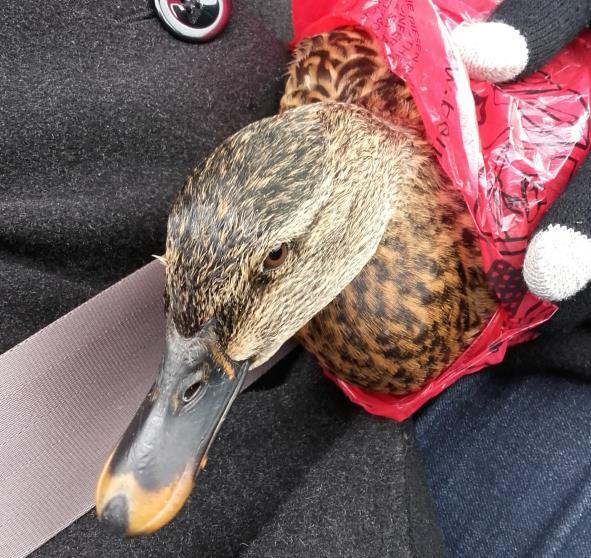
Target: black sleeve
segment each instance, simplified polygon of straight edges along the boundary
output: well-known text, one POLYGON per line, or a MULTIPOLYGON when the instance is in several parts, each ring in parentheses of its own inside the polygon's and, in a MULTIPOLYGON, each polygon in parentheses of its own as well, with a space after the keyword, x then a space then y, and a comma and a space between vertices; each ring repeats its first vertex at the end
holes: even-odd
MULTIPOLYGON (((569 228, 591 239, 591 156, 587 156, 585 161, 571 179, 566 189, 547 212, 538 226, 537 231, 541 231, 553 225, 558 225, 569 228)), ((573 297, 559 303, 559 311, 540 329, 546 333, 566 332, 578 327, 587 320, 591 321, 591 283, 573 297)), ((591 378, 591 330, 586 337, 581 337, 581 344, 580 353, 587 351, 587 355, 581 354, 573 360, 573 365, 579 369, 582 365, 576 364, 577 359, 581 362, 586 362, 587 370, 586 374, 591 378)), ((551 356, 548 363, 554 362, 555 356, 551 356)), ((546 351, 547 347, 541 346, 542 351, 546 351)), ((565 338, 565 342, 569 342, 569 338, 565 338)))
POLYGON ((591 238, 591 156, 587 156, 587 158, 571 178, 566 189, 547 212, 540 223, 538 229, 538 231, 553 225, 561 225, 566 226, 591 238))
POLYGON ((537 70, 579 34, 591 21, 591 0, 505 0, 494 13, 491 20, 507 23, 521 32, 526 39, 529 51, 529 63, 521 75, 526 75, 537 70))

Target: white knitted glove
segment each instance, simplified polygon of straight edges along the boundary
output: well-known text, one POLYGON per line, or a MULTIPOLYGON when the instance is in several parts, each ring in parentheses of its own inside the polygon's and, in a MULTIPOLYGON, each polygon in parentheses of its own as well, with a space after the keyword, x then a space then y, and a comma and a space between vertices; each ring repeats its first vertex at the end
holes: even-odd
POLYGON ((591 238, 569 227, 562 225, 551 225, 535 234, 529 245, 526 255, 523 270, 523 275, 529 289, 540 298, 556 302, 568 299, 584 288, 591 280, 591 238))
POLYGON ((453 31, 452 35, 471 78, 478 80, 486 80, 496 83, 511 80, 518 76, 527 66, 529 53, 525 38, 518 30, 507 24, 498 22, 475 22, 461 24, 453 31))

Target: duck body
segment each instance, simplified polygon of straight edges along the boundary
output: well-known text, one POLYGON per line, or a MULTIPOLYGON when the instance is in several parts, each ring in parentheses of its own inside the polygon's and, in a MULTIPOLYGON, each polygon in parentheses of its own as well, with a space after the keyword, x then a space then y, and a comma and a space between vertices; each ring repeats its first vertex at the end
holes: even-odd
POLYGON ((281 111, 316 102, 340 102, 362 106, 378 118, 405 129, 413 136, 412 180, 399 192, 393 212, 375 254, 349 285, 298 333, 299 341, 334 375, 372 391, 394 394, 404 394, 418 390, 442 372, 469 345, 496 308, 497 303, 484 275, 477 234, 460 193, 455 190, 435 159, 434 151, 425 138, 422 120, 407 85, 388 69, 372 36, 363 29, 347 27, 306 39, 298 45, 290 68, 285 93, 281 101, 281 111))

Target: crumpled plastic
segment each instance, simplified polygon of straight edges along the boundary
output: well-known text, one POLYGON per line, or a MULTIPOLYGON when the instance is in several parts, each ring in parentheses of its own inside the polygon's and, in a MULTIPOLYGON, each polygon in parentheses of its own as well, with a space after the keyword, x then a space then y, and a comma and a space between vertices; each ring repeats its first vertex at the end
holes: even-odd
POLYGON ((406 80, 424 120, 427 135, 437 154, 439 162, 454 184, 461 191, 478 230, 486 275, 500 301, 499 308, 475 340, 447 369, 418 392, 402 396, 371 393, 325 372, 351 400, 370 413, 401 421, 406 418, 461 377, 502 361, 508 347, 532 339, 535 335, 534 328, 549 319, 557 309, 554 305, 540 300, 527 290, 521 272, 527 244, 541 217, 566 186, 570 178, 590 150, 591 32, 584 32, 540 71, 518 82, 502 85, 470 81, 449 33, 461 21, 484 21, 500 1, 493 0, 293 0, 294 41, 348 24, 361 25, 373 33, 392 72, 406 80))

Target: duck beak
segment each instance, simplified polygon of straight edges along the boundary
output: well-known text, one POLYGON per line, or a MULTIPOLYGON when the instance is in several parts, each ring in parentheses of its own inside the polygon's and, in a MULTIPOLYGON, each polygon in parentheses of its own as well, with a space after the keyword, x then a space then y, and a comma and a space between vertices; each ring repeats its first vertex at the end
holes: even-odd
POLYGON ((185 503, 192 489, 195 476, 205 465, 207 452, 244 380, 249 367, 248 362, 236 363, 221 351, 216 337, 211 328, 192 340, 184 339, 175 334, 169 336, 158 378, 117 446, 108 459, 99 478, 96 493, 96 506, 98 518, 116 532, 130 536, 152 533, 172 520, 185 503))

